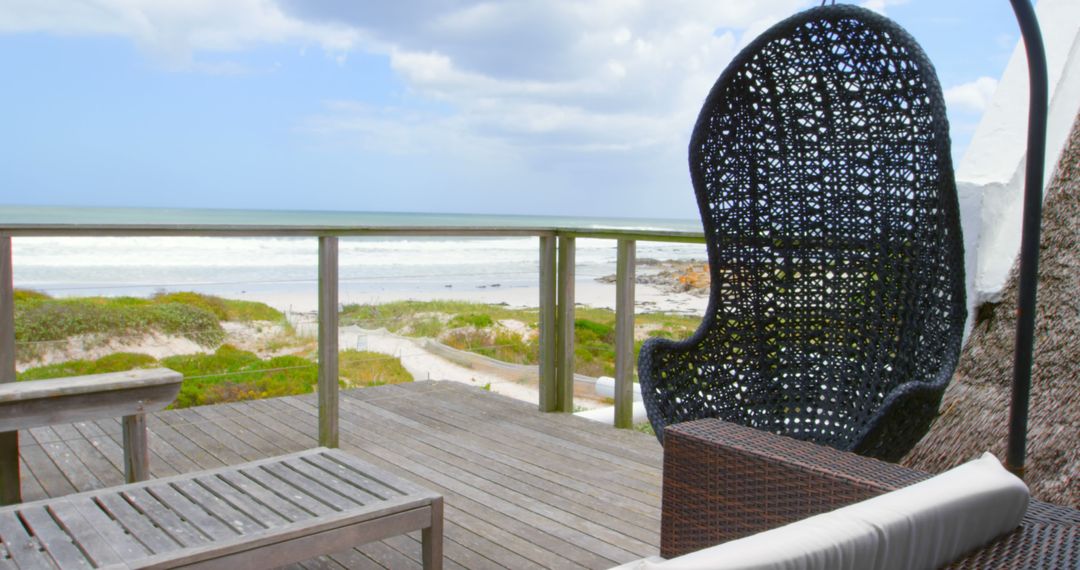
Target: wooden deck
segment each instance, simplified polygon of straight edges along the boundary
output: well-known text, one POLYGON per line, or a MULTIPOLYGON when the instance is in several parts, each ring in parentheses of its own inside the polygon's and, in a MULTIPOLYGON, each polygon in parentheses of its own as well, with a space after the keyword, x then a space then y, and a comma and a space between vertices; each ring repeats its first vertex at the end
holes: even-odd
MULTIPOLYGON (((341 392, 341 449, 445 495, 446 568, 604 568, 658 553, 661 449, 652 436, 604 426, 565 414, 540 414, 534 406, 452 382, 421 382, 341 392)), ((317 412, 315 395, 308 395, 160 412, 149 417, 152 476, 158 477, 247 461, 316 447, 317 412)), ((102 420, 26 430, 20 437, 24 501, 124 483, 120 420, 102 420)), ((419 532, 303 563, 304 568, 420 568, 419 532)))

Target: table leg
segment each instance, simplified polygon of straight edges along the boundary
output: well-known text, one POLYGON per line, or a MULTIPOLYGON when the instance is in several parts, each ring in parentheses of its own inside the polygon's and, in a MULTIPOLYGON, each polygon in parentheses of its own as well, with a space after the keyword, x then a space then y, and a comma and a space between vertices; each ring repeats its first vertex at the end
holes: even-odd
POLYGON ((126 482, 130 483, 147 480, 149 476, 149 461, 148 442, 145 414, 125 415, 122 420, 125 474, 126 482))
POLYGON ((18 431, 0 433, 0 505, 15 504, 21 502, 21 497, 19 465, 18 431))
POLYGON ((422 529, 422 560, 424 570, 441 570, 443 566, 443 497, 431 500, 431 526, 422 529))

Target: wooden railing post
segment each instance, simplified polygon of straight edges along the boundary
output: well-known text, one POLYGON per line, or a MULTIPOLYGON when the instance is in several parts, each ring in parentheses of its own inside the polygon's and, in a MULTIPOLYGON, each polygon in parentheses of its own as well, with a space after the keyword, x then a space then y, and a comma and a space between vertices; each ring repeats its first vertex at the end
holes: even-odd
POLYGON ((318 323, 318 405, 319 427, 318 441, 320 446, 335 448, 339 446, 339 381, 338 348, 339 341, 338 292, 339 283, 338 276, 338 238, 333 236, 319 236, 319 280, 318 284, 319 298, 318 323))
POLYGON ((557 324, 556 309, 556 237, 552 236, 540 236, 539 275, 539 408, 540 412, 553 412, 559 409, 556 355, 556 328, 557 324))
MULTIPOLYGON (((16 369, 13 272, 12 259, 12 242, 10 236, 1 236, 0 241, 0 382, 16 382, 16 369)), ((0 504, 5 505, 21 502, 19 464, 18 431, 0 432, 0 504)))
POLYGON ((618 240, 616 276, 616 318, 615 341, 616 358, 615 367, 615 419, 614 424, 616 428, 631 428, 633 421, 633 388, 634 366, 633 351, 634 347, 635 269, 636 241, 630 240, 618 240))
POLYGON ((575 237, 560 236, 558 248, 558 281, 556 361, 558 412, 573 412, 574 368, 574 322, 575 318, 574 289, 575 255, 575 237))

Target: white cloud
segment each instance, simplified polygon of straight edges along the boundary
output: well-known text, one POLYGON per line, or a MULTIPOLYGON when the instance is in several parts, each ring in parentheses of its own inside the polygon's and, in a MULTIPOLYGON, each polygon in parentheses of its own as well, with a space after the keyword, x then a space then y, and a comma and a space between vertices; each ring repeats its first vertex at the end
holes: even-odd
POLYGON ((651 214, 693 216, 694 203, 686 168, 686 141, 705 96, 718 76, 748 36, 809 5, 805 0, 763 0, 758 2, 689 0, 655 3, 642 0, 525 0, 513 3, 423 2, 347 3, 286 2, 286 12, 309 22, 343 26, 357 30, 363 49, 388 55, 392 70, 404 81, 410 98, 439 101, 438 109, 421 115, 398 108, 378 108, 354 102, 333 102, 305 122, 303 129, 340 144, 354 144, 365 151, 443 158, 456 164, 471 188, 476 177, 517 169, 499 181, 513 180, 515 201, 576 189, 567 199, 588 211, 582 200, 596 202, 596 214, 632 213, 637 196, 649 196, 661 189, 672 189, 672 198, 648 207, 651 214))
MULTIPOLYGON (((456 138, 512 145, 522 155, 534 154, 538 161, 551 161, 553 156, 585 152, 618 153, 658 147, 682 148, 707 91, 739 47, 740 33, 749 27, 759 31, 806 6, 805 0, 771 0, 752 3, 687 0, 660 4, 634 0, 604 0, 586 3, 568 0, 528 0, 514 3, 418 2, 409 10, 396 3, 287 2, 289 13, 312 22, 349 26, 365 39, 364 49, 389 54, 392 69, 404 80, 412 94, 446 103, 454 121, 440 121, 441 128, 457 130, 456 138)), ((335 119, 358 135, 373 132, 356 125, 374 121, 369 109, 353 114, 339 107, 314 119, 326 130, 335 119)), ((433 141, 429 136, 412 139, 433 141)))
POLYGON ((96 0, 92 1, 62 0, 5 0, 0 6, 0 33, 44 32, 65 35, 108 35, 128 38, 167 67, 179 69, 200 69, 194 57, 197 52, 232 52, 266 44, 294 41, 317 44, 328 51, 339 54, 352 49, 359 40, 357 31, 344 26, 322 23, 311 23, 289 16, 271 0, 96 0))
POLYGON ((991 101, 997 86, 998 81, 990 77, 981 77, 973 81, 948 88, 944 92, 945 101, 948 106, 955 109, 979 113, 983 112, 991 101))

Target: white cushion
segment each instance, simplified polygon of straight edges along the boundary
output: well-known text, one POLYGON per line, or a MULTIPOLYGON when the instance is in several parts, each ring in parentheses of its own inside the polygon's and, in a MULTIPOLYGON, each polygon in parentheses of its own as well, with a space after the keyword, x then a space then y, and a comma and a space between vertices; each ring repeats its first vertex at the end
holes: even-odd
POLYGON ((1027 510, 1030 494, 1022 481, 1004 469, 993 455, 986 453, 981 457, 923 482, 778 528, 665 561, 646 559, 627 566, 628 570, 809 570, 813 569, 858 570, 899 570, 935 568, 942 566, 1016 528, 1027 510))

